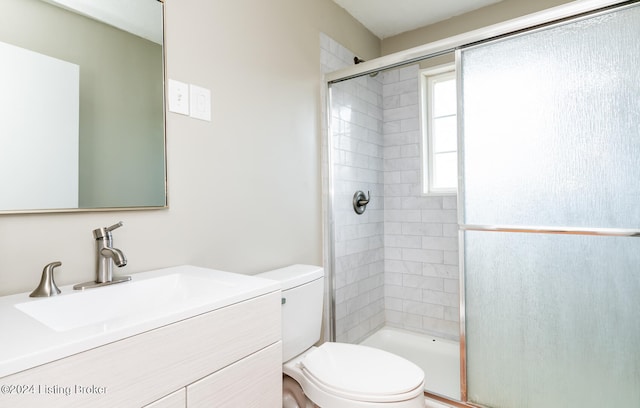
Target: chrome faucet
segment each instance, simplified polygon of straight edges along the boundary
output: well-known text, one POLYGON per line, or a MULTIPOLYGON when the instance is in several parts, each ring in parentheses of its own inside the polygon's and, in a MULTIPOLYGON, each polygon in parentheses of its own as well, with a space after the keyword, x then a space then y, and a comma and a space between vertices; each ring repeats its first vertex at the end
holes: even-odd
POLYGON ((93 230, 93 234, 96 241, 97 256, 96 257, 96 283, 105 283, 113 281, 113 266, 114 264, 119 267, 123 267, 128 263, 122 251, 116 248, 113 248, 113 240, 111 232, 124 224, 120 221, 112 226, 93 230))
POLYGON ((100 228, 93 230, 93 234, 96 241, 96 280, 75 285, 74 289, 79 290, 125 282, 131 280, 131 276, 124 276, 114 279, 113 274, 113 267, 114 263, 118 267, 122 267, 127 264, 127 260, 123 252, 119 249, 113 247, 113 240, 111 232, 124 225, 121 221, 109 227, 100 228))

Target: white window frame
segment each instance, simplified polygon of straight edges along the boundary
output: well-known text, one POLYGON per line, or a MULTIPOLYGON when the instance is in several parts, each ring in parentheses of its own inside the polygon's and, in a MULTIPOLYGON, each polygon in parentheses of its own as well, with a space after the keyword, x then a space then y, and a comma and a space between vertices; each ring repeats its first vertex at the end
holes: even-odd
POLYGON ((433 188, 433 163, 432 148, 433 118, 431 85, 434 81, 442 78, 446 76, 456 79, 455 64, 445 64, 421 70, 420 71, 421 103, 420 110, 422 141, 422 190, 424 195, 453 195, 457 194, 457 187, 451 188, 433 188))

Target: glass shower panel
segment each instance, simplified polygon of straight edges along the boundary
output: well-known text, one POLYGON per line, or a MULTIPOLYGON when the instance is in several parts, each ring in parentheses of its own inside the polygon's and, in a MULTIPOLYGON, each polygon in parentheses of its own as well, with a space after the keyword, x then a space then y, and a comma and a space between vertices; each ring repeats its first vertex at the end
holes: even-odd
POLYGON ((334 262, 335 340, 342 342, 358 342, 384 325, 384 207, 383 203, 384 177, 382 118, 382 83, 379 77, 372 77, 368 75, 331 85, 331 139, 333 202, 333 250, 334 262), (358 191, 364 192, 370 199, 365 212, 357 215, 353 207, 353 196, 358 191))
POLYGON ((616 232, 599 228, 640 230, 640 15, 637 4, 468 48, 460 52, 462 112, 461 146, 462 174, 461 195, 464 262, 467 398, 471 402, 496 408, 579 407, 639 407, 640 385, 640 239, 596 235, 616 232), (489 232, 483 229, 498 226, 513 226, 530 233, 489 232), (567 235, 534 233, 543 226, 574 231, 567 235))
POLYGON ((492 225, 523 225, 616 228, 640 227, 640 142, 640 7, 633 7, 463 50, 461 59, 464 139, 463 145, 465 169, 463 187, 466 198, 463 208, 467 224, 492 225))
POLYGON ((582 407, 637 407, 640 402, 640 306, 640 240, 632 238, 468 231, 465 237, 468 400, 495 408, 582 407))

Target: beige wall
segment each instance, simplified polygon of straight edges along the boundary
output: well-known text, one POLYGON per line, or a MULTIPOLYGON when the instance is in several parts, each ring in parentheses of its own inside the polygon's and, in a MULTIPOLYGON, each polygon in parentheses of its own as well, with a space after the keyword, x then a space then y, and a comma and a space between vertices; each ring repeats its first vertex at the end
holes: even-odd
POLYGON ((466 32, 522 16, 570 2, 570 0, 504 0, 498 3, 425 27, 384 39, 381 48, 381 55, 386 55, 466 32))
POLYGON ((166 0, 167 77, 209 88, 212 92, 212 122, 206 122, 171 113, 167 114, 168 181, 170 209, 140 212, 12 215, 0 215, 0 295, 32 290, 38 284, 43 265, 59 259, 63 264, 55 277, 61 286, 94 278, 94 243, 91 230, 122 220, 126 226, 114 232, 115 245, 123 250, 129 259, 129 265, 119 272, 135 273, 155 268, 187 263, 243 273, 253 273, 297 262, 322 264, 321 182, 320 171, 320 83, 319 32, 323 31, 368 59, 379 55, 380 42, 329 0, 248 0, 226 1, 194 0, 166 0))

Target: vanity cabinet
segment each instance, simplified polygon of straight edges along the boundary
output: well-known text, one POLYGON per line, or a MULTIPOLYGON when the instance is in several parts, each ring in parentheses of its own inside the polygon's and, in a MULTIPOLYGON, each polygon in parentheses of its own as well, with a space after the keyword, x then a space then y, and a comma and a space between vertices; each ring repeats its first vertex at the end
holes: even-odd
POLYGON ((133 336, 5 377, 0 378, 0 385, 35 387, 21 389, 21 393, 0 393, 0 407, 30 407, 39 406, 73 408, 89 407, 96 408, 129 407, 172 408, 211 407, 276 408, 281 406, 282 371, 280 291, 276 291, 133 336))

